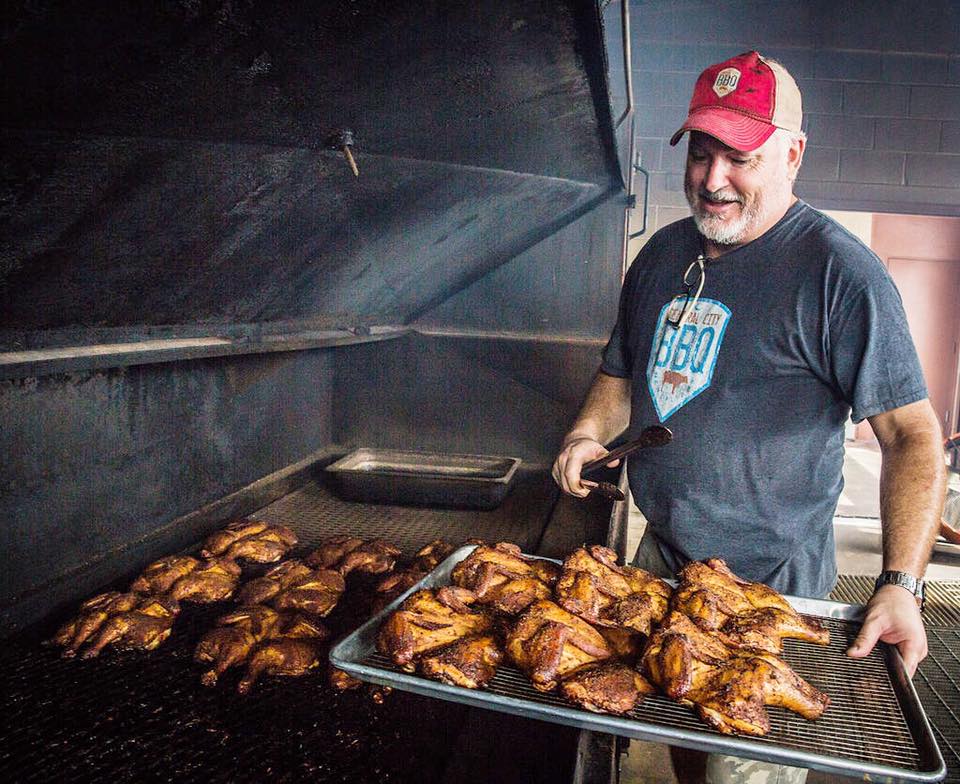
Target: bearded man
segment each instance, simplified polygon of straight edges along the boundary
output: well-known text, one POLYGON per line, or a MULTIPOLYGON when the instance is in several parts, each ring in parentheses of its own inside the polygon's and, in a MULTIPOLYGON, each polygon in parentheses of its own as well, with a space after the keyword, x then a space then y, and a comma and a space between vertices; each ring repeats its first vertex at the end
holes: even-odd
MULTIPOLYGON (((881 505, 884 568, 849 656, 865 657, 879 640, 897 645, 911 676, 928 649, 919 609, 923 577, 937 533, 946 484, 939 423, 931 406, 898 293, 879 259, 849 232, 796 197, 792 190, 805 150, 800 91, 784 66, 751 51, 706 68, 697 80, 688 116, 670 144, 689 134, 684 187, 693 216, 658 230, 634 260, 623 285, 618 319, 581 412, 565 438, 552 472, 564 492, 584 497, 595 484, 579 477, 582 464, 608 453, 604 445, 626 430, 629 439, 654 421, 668 422, 675 439, 665 448, 642 452, 627 463, 631 493, 649 523, 634 564, 669 577, 687 562, 716 556, 725 559, 735 573, 792 595, 821 598, 830 593, 837 579, 833 518, 842 485, 844 426, 849 417, 869 420, 882 450, 881 505)), ((802 781, 805 771, 752 762, 745 774, 740 760, 710 756, 707 781, 802 781)))

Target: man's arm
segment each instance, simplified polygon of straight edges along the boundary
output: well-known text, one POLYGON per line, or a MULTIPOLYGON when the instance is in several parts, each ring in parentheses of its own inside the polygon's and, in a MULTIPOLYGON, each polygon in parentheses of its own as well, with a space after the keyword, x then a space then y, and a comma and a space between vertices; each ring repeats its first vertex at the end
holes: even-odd
MULTIPOLYGON (((882 467, 880 485, 881 519, 883 538, 883 569, 902 571, 921 578, 924 574, 939 527, 946 489, 946 476, 939 423, 930 403, 926 399, 869 418, 882 450, 882 467)), ((897 645, 911 678, 921 660, 927 656, 927 641, 919 609, 914 598, 906 589, 888 584, 876 591, 868 604, 862 629, 848 653, 855 658, 867 656, 878 640, 897 645)))
MULTIPOLYGON (((580 480, 580 469, 584 463, 606 454, 608 450, 603 446, 626 429, 630 418, 631 384, 630 379, 617 377, 598 371, 593 381, 581 410, 571 429, 565 437, 560 452, 553 466, 553 476, 558 485, 567 493, 580 497, 585 497, 596 483, 580 480)), ((617 465, 618 460, 610 464, 617 465)))

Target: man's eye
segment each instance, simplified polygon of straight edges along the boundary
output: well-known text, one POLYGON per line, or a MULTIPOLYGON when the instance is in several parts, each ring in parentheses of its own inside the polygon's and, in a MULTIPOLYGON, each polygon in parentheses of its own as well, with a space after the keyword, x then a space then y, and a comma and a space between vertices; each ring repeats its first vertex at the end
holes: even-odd
POLYGON ((698 151, 690 151, 689 156, 693 161, 700 162, 706 159, 706 155, 698 151))

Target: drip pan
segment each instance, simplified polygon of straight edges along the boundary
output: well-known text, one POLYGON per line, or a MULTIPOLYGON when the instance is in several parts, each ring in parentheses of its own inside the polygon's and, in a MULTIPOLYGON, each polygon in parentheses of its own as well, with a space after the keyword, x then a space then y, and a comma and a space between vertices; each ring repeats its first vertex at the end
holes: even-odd
POLYGON ((442 454, 438 453, 360 448, 325 468, 337 494, 348 500, 402 505, 489 509, 496 508, 507 496, 521 459, 501 456, 442 454))
POLYGON ((881 643, 866 659, 852 660, 844 654, 860 628, 861 606, 786 596, 797 611, 817 618, 831 631, 830 645, 820 646, 786 639, 783 657, 799 675, 830 696, 832 704, 818 721, 808 721, 782 708, 768 707, 772 730, 764 737, 725 736, 699 721, 691 710, 660 695, 646 697, 625 717, 588 712, 566 701, 557 693, 541 693, 514 667, 503 665, 485 690, 471 690, 448 685, 402 671, 376 651, 376 638, 381 622, 414 591, 449 584, 452 568, 473 550, 473 545, 459 548, 429 575, 330 650, 331 663, 358 678, 431 697, 600 732, 724 754, 769 761, 883 782, 935 782, 945 778, 946 768, 929 723, 897 650, 881 643))

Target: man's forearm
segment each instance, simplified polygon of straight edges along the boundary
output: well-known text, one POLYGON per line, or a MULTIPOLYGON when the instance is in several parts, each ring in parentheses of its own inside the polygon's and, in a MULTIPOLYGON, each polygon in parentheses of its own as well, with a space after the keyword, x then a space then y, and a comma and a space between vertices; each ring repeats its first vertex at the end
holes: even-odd
POLYGON ((578 438, 589 438, 602 444, 606 444, 626 429, 629 423, 631 395, 631 383, 629 379, 610 376, 598 370, 578 416, 564 440, 565 445, 578 438))

